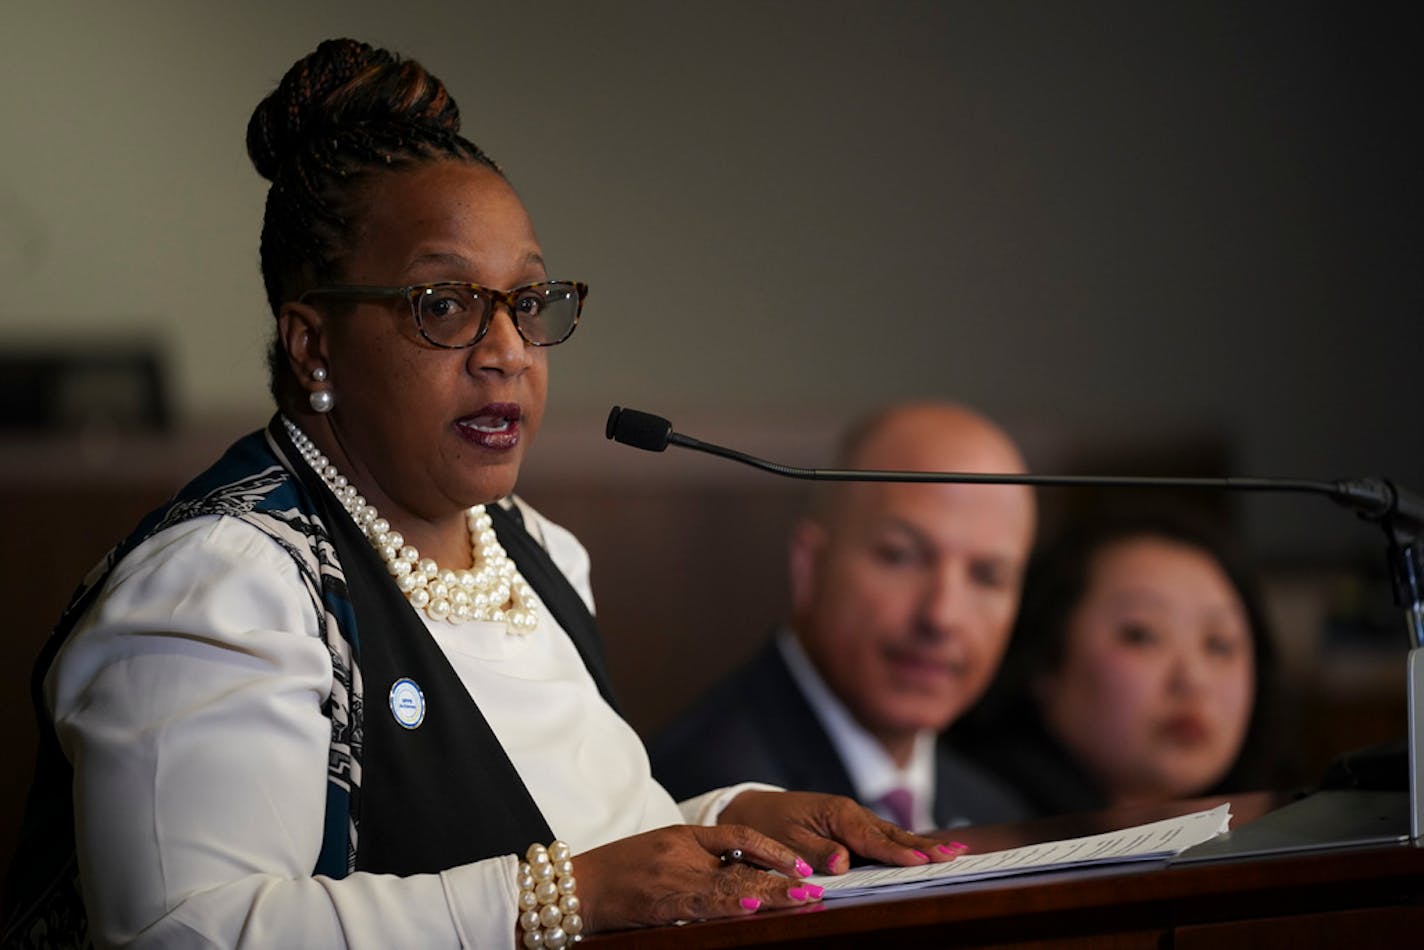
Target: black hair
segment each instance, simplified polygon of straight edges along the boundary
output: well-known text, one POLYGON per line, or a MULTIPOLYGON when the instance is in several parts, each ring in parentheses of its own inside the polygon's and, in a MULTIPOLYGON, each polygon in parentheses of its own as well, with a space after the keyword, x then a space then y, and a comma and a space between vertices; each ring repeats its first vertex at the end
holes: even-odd
MULTIPOLYGON (((326 40, 289 69, 273 92, 256 107, 247 126, 246 149, 258 173, 271 182, 266 201, 260 244, 261 269, 269 305, 275 317, 282 305, 314 287, 337 279, 361 221, 363 200, 373 175, 434 161, 455 160, 482 165, 501 174, 499 167, 477 146, 460 135, 460 110, 442 82, 417 62, 353 39, 326 40)), ((268 353, 269 387, 280 405, 280 389, 289 372, 281 340, 275 332, 268 353)))

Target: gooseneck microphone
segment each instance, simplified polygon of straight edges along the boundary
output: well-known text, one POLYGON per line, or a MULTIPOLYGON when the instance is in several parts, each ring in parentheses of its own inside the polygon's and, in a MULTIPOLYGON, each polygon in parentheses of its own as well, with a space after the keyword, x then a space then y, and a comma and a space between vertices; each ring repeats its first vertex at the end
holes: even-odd
POLYGON ((673 444, 728 459, 781 476, 814 481, 993 484, 1191 489, 1308 493, 1325 496, 1383 527, 1389 542, 1387 553, 1396 605, 1404 608, 1411 647, 1424 647, 1424 501, 1383 478, 1327 480, 1235 477, 1207 478, 1120 476, 1094 476, 816 469, 784 465, 676 433, 667 419, 645 412, 613 406, 604 431, 609 439, 656 453, 673 444))
POLYGON ((1044 486, 1077 486, 1267 491, 1323 494, 1372 521, 1393 521, 1395 529, 1404 528, 1415 534, 1424 529, 1424 502, 1385 479, 1369 478, 1330 481, 1305 479, 1233 477, 1211 478, 1005 474, 825 469, 788 466, 673 432, 671 421, 650 413, 614 406, 607 419, 605 434, 610 440, 657 453, 675 445, 718 456, 785 477, 820 481, 997 484, 1044 486))

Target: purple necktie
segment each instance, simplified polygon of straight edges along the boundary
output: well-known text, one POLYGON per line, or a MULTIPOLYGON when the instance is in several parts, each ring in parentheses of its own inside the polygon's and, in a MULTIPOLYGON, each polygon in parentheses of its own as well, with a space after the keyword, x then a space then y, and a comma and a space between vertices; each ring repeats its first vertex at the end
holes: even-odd
POLYGON ((892 819, 903 828, 913 831, 914 811, 914 799, 912 793, 904 788, 895 788, 880 798, 879 803, 890 815, 892 819))

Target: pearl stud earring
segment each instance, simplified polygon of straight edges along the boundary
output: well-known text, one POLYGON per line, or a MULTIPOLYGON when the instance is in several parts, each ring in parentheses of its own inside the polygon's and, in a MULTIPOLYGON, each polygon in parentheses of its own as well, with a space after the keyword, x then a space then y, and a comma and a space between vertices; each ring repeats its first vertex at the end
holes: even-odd
MULTIPOLYGON (((318 413, 326 413, 332 410, 335 401, 334 394, 328 389, 310 391, 309 398, 309 404, 312 410, 318 413)), ((315 382, 324 382, 328 377, 328 370, 321 365, 312 370, 311 377, 315 382)))

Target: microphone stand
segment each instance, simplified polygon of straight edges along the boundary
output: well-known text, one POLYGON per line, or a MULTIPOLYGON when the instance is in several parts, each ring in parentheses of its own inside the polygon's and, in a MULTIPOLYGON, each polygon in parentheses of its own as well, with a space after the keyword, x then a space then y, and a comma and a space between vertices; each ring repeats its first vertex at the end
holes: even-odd
POLYGON ((1387 538, 1387 558, 1395 603, 1404 613, 1409 645, 1406 688, 1407 698, 1410 837, 1417 842, 1424 840, 1424 501, 1385 478, 1369 478, 1335 481, 1270 478, 1196 478, 915 472, 899 471, 812 469, 783 465, 674 432, 669 421, 648 413, 614 406, 607 420, 606 437, 648 451, 662 452, 670 444, 718 456, 785 477, 818 481, 923 483, 1002 484, 1057 487, 1074 486, 1275 491, 1321 494, 1354 511, 1361 519, 1380 523, 1387 538))
POLYGON ((1407 663, 1407 693, 1411 837, 1418 843, 1424 835, 1424 582, 1424 542, 1419 531, 1398 527, 1386 520, 1383 524, 1388 540, 1388 555, 1396 605, 1404 607, 1411 640, 1407 663))

